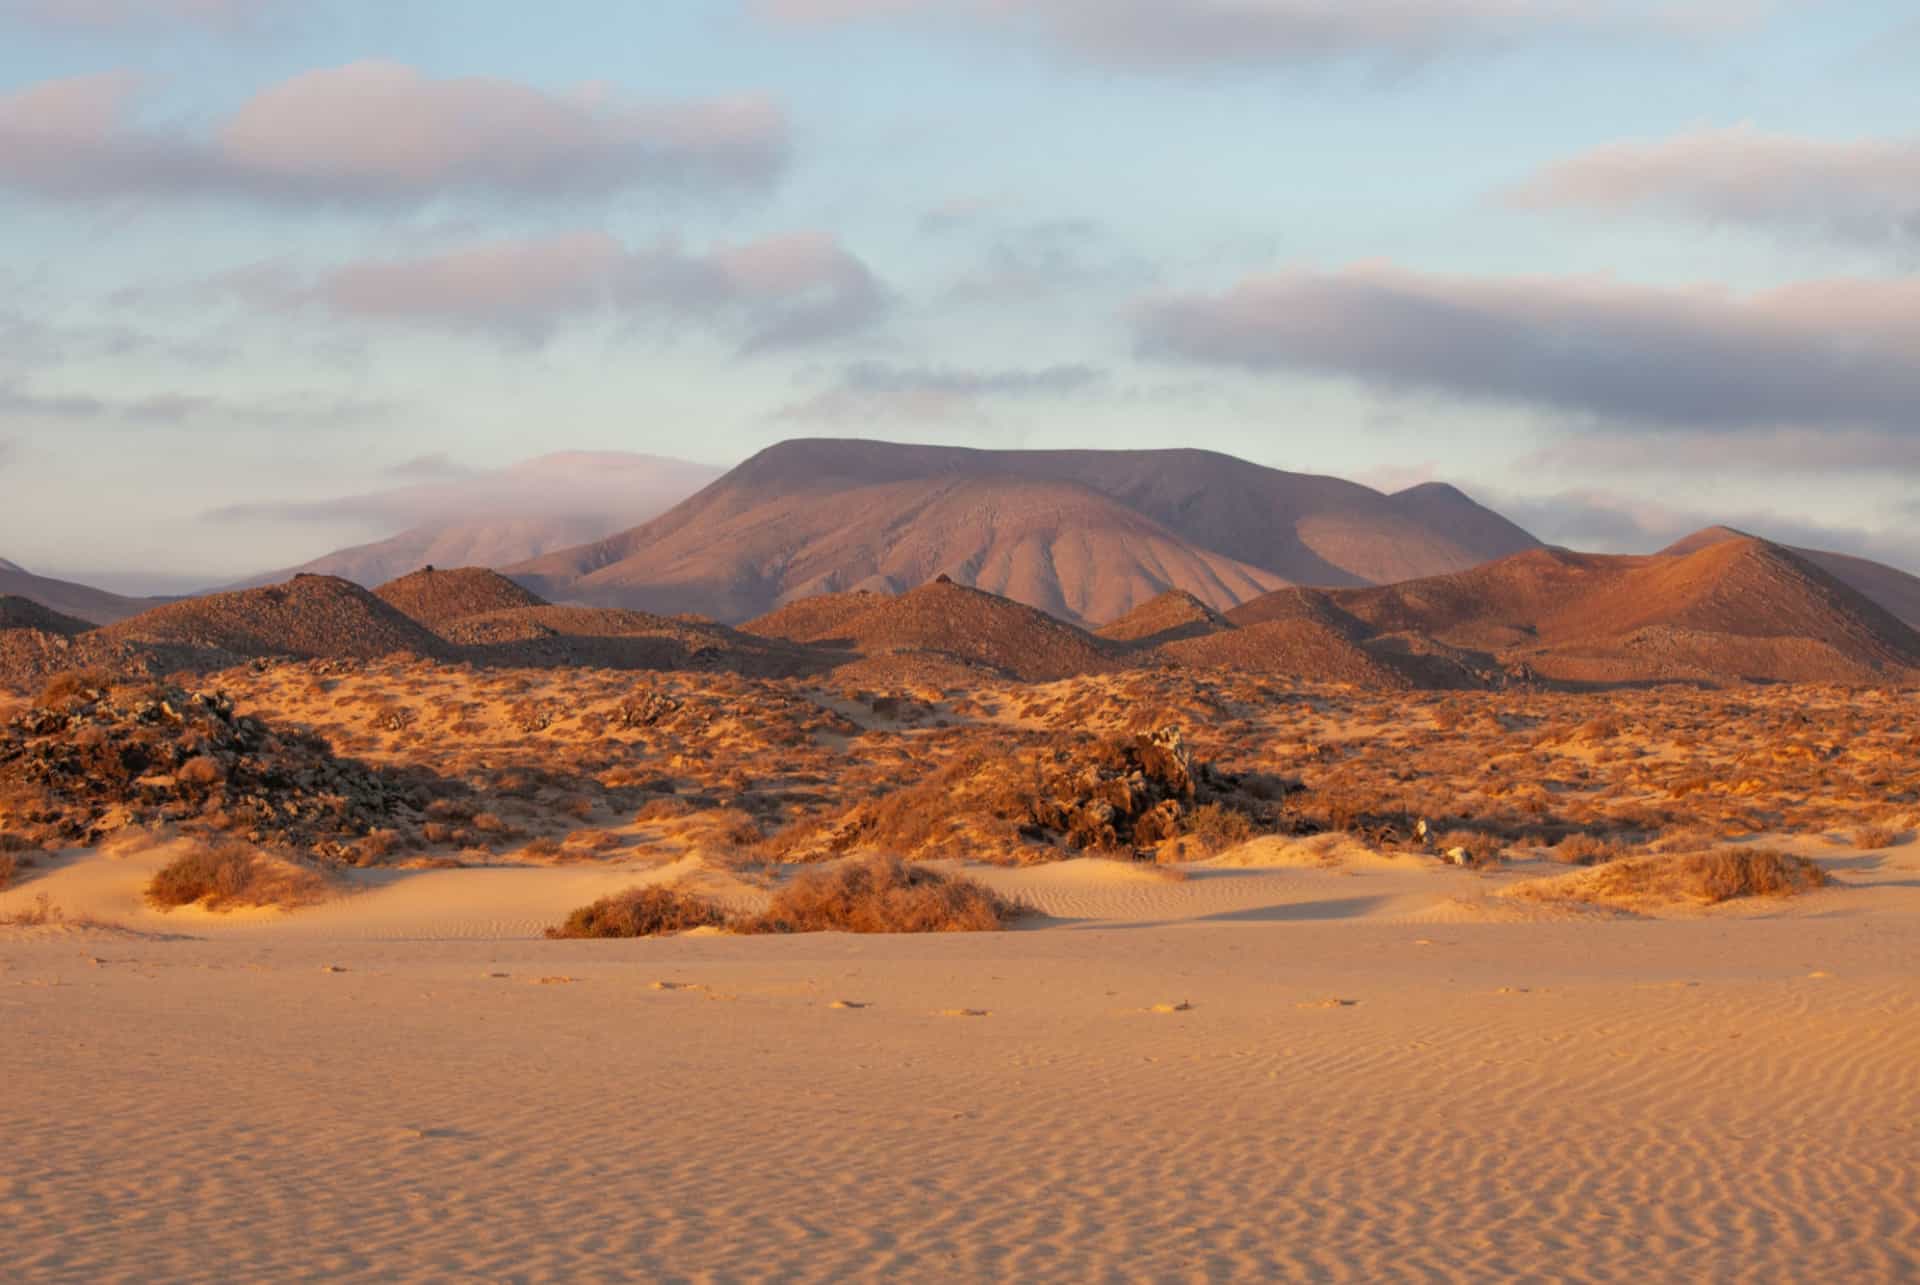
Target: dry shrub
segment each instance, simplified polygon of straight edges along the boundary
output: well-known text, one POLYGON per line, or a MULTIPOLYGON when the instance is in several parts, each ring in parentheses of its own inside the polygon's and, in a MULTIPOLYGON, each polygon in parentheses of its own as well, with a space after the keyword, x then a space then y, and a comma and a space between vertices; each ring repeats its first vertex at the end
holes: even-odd
POLYGON ((1256 828, 1250 818, 1244 813, 1215 802, 1205 804, 1194 811, 1189 822, 1189 832, 1207 852, 1216 853, 1247 843, 1256 835, 1256 828))
POLYGON ((10 852, 0 852, 0 891, 4 891, 11 886, 17 877, 21 866, 19 859, 10 852))
POLYGON ((1768 849, 1729 848, 1712 852, 1627 859, 1612 862, 1543 891, 1548 895, 1581 901, 1608 902, 1650 900, 1717 904, 1743 898, 1792 896, 1829 885, 1830 879, 1819 865, 1809 859, 1768 849))
POLYGON ((1553 849, 1551 855, 1554 861, 1567 865, 1590 866, 1602 864, 1627 856, 1628 848, 1618 840, 1600 838, 1584 833, 1566 835, 1553 849))
POLYGON ((724 910, 702 897, 670 886, 652 886, 631 889, 602 899, 572 912, 563 924, 545 930, 549 939, 595 939, 647 937, 682 932, 701 927, 722 927, 728 922, 724 910))
POLYGON ((1855 831, 1851 837, 1853 846, 1862 850, 1878 850, 1892 847, 1900 843, 1903 837, 1903 832, 1894 826, 1882 824, 1863 827, 1855 831))
POLYGON ((57 711, 65 711, 71 706, 109 688, 112 680, 102 672, 90 670, 70 670, 54 674, 46 682, 36 703, 40 708, 57 711))
POLYGON ((266 856, 242 842, 224 842, 196 847, 174 860, 155 874, 145 894, 149 903, 162 910, 203 903, 209 910, 236 907, 274 907, 291 908, 318 900, 326 894, 326 881, 310 869, 266 856))
POLYGON ((1017 907, 976 882, 903 862, 897 857, 878 855, 805 871, 776 893, 766 913, 735 925, 738 931, 754 933, 797 933, 831 931, 855 933, 916 933, 1000 931, 1019 913, 1017 907))

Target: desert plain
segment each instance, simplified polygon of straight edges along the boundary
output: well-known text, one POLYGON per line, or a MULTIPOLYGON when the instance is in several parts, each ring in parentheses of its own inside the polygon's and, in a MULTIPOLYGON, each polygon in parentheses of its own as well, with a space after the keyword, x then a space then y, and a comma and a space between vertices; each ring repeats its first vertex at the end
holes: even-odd
POLYGON ((954 659, 894 651, 823 673, 766 677, 720 669, 503 668, 402 655, 370 660, 265 659, 180 680, 65 673, 15 698, 4 767, 13 880, 0 899, 5 1114, 0 1223, 11 1269, 30 1279, 1291 1279, 1903 1280, 1920 1271, 1913 1175, 1920 1156, 1920 817, 1911 688, 1771 686, 1413 692, 1217 669, 1143 668, 1032 682, 967 673, 954 659), (994 899, 1004 931, 848 932, 756 923, 797 880, 896 859, 994 899), (664 889, 726 921, 645 938, 549 938, 579 909, 642 888, 664 889), (162 909, 155 881, 212 854, 244 868, 223 873, 162 909))

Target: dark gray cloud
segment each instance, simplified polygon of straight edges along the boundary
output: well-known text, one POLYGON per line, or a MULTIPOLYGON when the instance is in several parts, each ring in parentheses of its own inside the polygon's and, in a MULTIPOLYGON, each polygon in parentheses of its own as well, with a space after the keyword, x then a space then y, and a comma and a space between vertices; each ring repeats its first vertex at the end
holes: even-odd
POLYGON ((646 101, 599 86, 563 96, 508 81, 476 77, 436 79, 401 64, 369 61, 305 73, 262 91, 205 133, 143 125, 135 109, 139 83, 130 73, 114 73, 43 82, 0 96, 0 187, 51 199, 206 198, 294 204, 409 206, 460 193, 527 202, 610 195, 633 190, 708 190, 766 186, 783 172, 789 151, 785 113, 764 96, 646 101))
POLYGON ((1344 59, 1415 61, 1445 54, 1484 52, 1546 39, 1639 36, 1691 38, 1751 22, 1777 7, 1773 0, 1385 0, 1019 0, 748 0, 750 8, 769 21, 794 28, 879 19, 922 18, 957 22, 1108 65, 1158 71, 1285 64, 1344 59))
POLYGON ((569 322, 608 317, 640 323, 695 326, 730 337, 745 354, 804 347, 849 336, 878 324, 892 306, 892 294, 866 265, 831 236, 806 232, 695 253, 668 244, 634 251, 604 232, 576 232, 464 245, 420 257, 371 260, 345 265, 309 281, 274 265, 225 277, 213 285, 255 306, 282 309, 321 308, 339 317, 479 332, 514 342, 541 343, 569 322))
POLYGON ((1644 210, 1671 213, 1719 224, 1745 226, 1792 236, 1813 236, 1874 246, 1920 245, 1920 137, 1826 140, 1770 133, 1742 127, 1699 130, 1659 140, 1617 142, 1594 148, 1548 165, 1506 194, 1509 203, 1535 209, 1644 210))
POLYGON ((1920 425, 1920 279, 1844 279, 1808 282, 1745 295, 1718 288, 1657 288, 1628 285, 1609 278, 1474 278, 1428 275, 1388 266, 1364 266, 1331 273, 1288 272, 1249 279, 1219 295, 1171 295, 1148 302, 1138 317, 1139 348, 1148 357, 1226 367, 1347 377, 1384 390, 1415 391, 1543 409, 1588 422, 1646 429, 1718 430, 1855 428, 1913 439, 1920 425))

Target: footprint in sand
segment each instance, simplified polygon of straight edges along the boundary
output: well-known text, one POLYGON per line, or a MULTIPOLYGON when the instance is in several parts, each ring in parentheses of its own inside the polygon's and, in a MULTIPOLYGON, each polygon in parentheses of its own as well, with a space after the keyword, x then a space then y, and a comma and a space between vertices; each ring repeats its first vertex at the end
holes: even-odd
POLYGON ((669 981, 658 980, 650 983, 650 988, 657 991, 672 991, 700 989, 697 984, 684 983, 669 981))
POLYGON ((348 971, 345 967, 329 964, 322 966, 321 971, 325 973, 334 974, 344 973, 348 971))
POLYGON ((826 1006, 832 1009, 849 1010, 859 1010, 871 1006, 866 1002, 860 1002, 845 1000, 835 1000, 826 1006))
POLYGON ((534 984, 541 985, 561 985, 572 984, 580 980, 570 976, 556 975, 538 978, 534 984))
POLYGON ((1336 1009, 1357 1006, 1360 1001, 1333 997, 1320 1000, 1299 1002, 1296 1007, 1304 1009, 1336 1009))
POLYGON ((1178 1003, 1162 1003, 1151 1006, 1146 1012, 1158 1014, 1170 1014, 1191 1011, 1194 1007, 1190 1002, 1182 1001, 1178 1003))
POLYGON ((963 1017, 974 1018, 990 1016, 990 1010, 966 1008, 942 1009, 938 1015, 953 1017, 963 1017))

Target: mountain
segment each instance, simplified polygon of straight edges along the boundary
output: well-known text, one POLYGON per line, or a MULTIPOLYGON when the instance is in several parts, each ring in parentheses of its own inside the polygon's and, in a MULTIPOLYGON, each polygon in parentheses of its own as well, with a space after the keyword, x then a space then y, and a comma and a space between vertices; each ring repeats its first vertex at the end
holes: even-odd
POLYGON ((501 567, 527 561, 551 551, 593 541, 655 517, 717 479, 721 469, 665 457, 619 452, 567 452, 547 455, 502 469, 473 473, 371 493, 311 503, 229 508, 221 516, 365 522, 398 533, 379 540, 335 551, 294 568, 261 574, 229 587, 239 589, 281 582, 297 574, 331 575, 372 587, 428 565, 501 567))
POLYGON ((7 560, 0 559, 0 595, 24 598, 60 614, 98 625, 111 623, 139 613, 155 605, 155 600, 130 598, 79 584, 38 576, 7 560))
POLYGON ((56 612, 32 600, 17 596, 0 595, 0 630, 32 630, 63 637, 74 637, 94 629, 91 623, 56 612))
POLYGON ((1484 655, 1509 671, 1574 682, 1614 683, 1669 679, 1869 682, 1911 678, 1920 667, 1920 636, 1883 608, 1791 549, 1749 537, 1685 542, 1674 551, 1650 556, 1612 556, 1539 549, 1458 573, 1375 588, 1327 591, 1323 596, 1287 589, 1229 612, 1235 623, 1248 624, 1314 612, 1352 621, 1376 656, 1385 640, 1455 659, 1484 655))
POLYGON ((493 612, 547 606, 544 601, 512 581, 488 569, 472 567, 443 570, 430 566, 382 585, 374 591, 376 597, 438 634, 444 627, 462 619, 493 612))
MULTIPOLYGON (((1884 608, 1911 628, 1920 629, 1920 578, 1881 563, 1857 556, 1793 546, 1783 546, 1884 608)), ((1752 535, 1724 526, 1713 526, 1694 533, 1663 550, 1664 554, 1688 553, 1726 541, 1755 539, 1752 535)))
POLYGON ((800 602, 742 626, 743 632, 805 644, 847 649, 863 655, 916 651, 990 668, 1027 681, 1045 681, 1117 668, 1116 652, 1098 638, 1031 607, 941 578, 895 597, 872 594, 840 595, 826 602, 800 602))
POLYGON ((1171 589, 1184 590, 1209 607, 1221 610, 1289 583, 1357 585, 1456 570, 1539 544, 1531 536, 1448 487, 1420 487, 1393 497, 1340 479, 1280 472, 1207 451, 993 451, 812 438, 770 447, 661 517, 624 533, 507 568, 515 578, 546 597, 706 614, 725 621, 751 618, 799 597, 867 588, 894 594, 942 575, 1081 623, 1111 620, 1171 589))
POLYGON ((1151 646, 1187 638, 1209 635, 1233 627, 1224 615, 1183 590, 1169 590, 1095 630, 1098 636, 1112 641, 1151 646))
POLYGON ((302 576, 280 585, 187 599, 156 608, 98 631, 109 642, 189 648, 206 654, 211 664, 225 658, 284 656, 300 658, 374 658, 402 651, 435 658, 450 655, 448 647, 424 626, 361 587, 334 577, 302 576))

